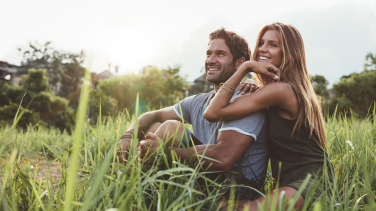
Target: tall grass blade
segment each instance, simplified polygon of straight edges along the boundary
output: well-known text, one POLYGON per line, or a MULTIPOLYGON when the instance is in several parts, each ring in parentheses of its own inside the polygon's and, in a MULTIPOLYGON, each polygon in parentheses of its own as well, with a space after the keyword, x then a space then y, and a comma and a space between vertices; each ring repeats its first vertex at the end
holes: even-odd
POLYGON ((68 178, 65 196, 64 211, 68 211, 72 210, 71 204, 76 191, 75 187, 76 185, 76 179, 79 159, 80 155, 81 145, 80 143, 83 136, 83 132, 85 121, 87 114, 88 99, 90 80, 90 76, 89 71, 85 71, 85 76, 81 93, 79 108, 76 119, 76 124, 73 137, 73 151, 71 155, 70 165, 68 178))

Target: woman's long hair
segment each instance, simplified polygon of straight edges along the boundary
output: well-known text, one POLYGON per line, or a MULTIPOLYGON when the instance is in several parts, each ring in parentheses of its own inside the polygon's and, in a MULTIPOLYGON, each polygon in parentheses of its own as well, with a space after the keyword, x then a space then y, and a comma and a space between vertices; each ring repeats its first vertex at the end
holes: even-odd
MULTIPOLYGON (((318 144, 326 150, 327 150, 327 142, 323 117, 321 107, 313 88, 310 77, 307 70, 304 44, 301 36, 298 30, 293 26, 277 22, 264 26, 259 32, 252 60, 257 61, 259 51, 258 51, 260 40, 267 30, 276 30, 278 33, 280 43, 282 47, 283 59, 279 68, 281 75, 281 81, 289 82, 293 85, 298 93, 297 97, 298 101, 299 112, 296 123, 293 129, 293 132, 300 129, 302 124, 306 125, 310 129, 310 133, 314 138, 318 144)), ((266 79, 261 76, 256 74, 256 77, 263 86, 266 79)))

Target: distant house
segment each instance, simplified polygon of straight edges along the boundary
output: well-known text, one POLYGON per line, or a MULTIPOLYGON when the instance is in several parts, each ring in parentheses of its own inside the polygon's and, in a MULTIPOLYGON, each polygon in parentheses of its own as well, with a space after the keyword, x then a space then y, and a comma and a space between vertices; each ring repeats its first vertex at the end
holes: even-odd
POLYGON ((202 75, 194 80, 194 82, 195 84, 200 83, 204 85, 206 82, 205 74, 202 75))
POLYGON ((108 70, 106 70, 96 75, 98 81, 99 80, 103 80, 109 78, 115 77, 115 75, 108 70))
POLYGON ((114 77, 116 76, 111 72, 109 70, 105 70, 103 71, 102 72, 97 74, 93 73, 92 74, 92 78, 91 76, 92 82, 92 86, 96 88, 99 82, 99 80, 102 80, 114 77))
POLYGON ((7 63, 8 62, 0 61, 0 80, 10 81, 13 83, 17 82, 16 86, 20 82, 14 79, 17 79, 16 74, 18 70, 19 66, 7 63))

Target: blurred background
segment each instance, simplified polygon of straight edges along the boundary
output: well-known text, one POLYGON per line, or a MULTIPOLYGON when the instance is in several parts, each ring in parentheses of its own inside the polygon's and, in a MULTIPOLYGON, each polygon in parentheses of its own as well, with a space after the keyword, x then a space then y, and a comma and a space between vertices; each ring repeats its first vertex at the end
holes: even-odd
POLYGON ((43 124, 66 129, 73 125, 84 69, 91 70, 93 88, 91 92, 89 119, 94 122, 99 114, 99 105, 102 105, 102 115, 113 115, 126 109, 132 114, 137 93, 139 93, 142 111, 169 106, 187 96, 201 92, 207 92, 213 88, 204 80, 204 62, 209 33, 221 27, 238 32, 247 39, 253 52, 257 34, 262 26, 276 21, 296 26, 302 35, 305 43, 308 69, 312 78, 315 89, 323 104, 324 111, 328 114, 333 114, 336 109, 358 117, 366 117, 371 104, 376 98, 376 0, 327 0, 305 1, 293 0, 277 1, 105 1, 76 1, 68 0, 59 2, 43 0, 3 2, 0 20, 2 29, 0 46, 0 119, 4 122, 12 121, 23 96, 26 95, 21 105, 24 112, 19 125, 24 127, 28 124, 43 124))

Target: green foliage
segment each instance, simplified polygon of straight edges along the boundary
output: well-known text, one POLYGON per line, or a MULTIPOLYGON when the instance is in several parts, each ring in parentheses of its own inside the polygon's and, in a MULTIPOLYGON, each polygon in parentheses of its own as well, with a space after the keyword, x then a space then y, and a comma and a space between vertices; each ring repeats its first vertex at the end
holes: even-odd
POLYGON ((366 61, 367 61, 365 65, 365 69, 371 69, 376 70, 376 53, 374 56, 372 53, 368 53, 366 56, 366 61))
POLYGON ((311 76, 311 79, 314 90, 316 94, 322 98, 322 102, 325 102, 329 97, 329 93, 327 87, 329 83, 324 76, 318 75, 313 75, 315 76, 311 76))
POLYGON ((135 107, 135 101, 137 93, 139 93, 140 105, 140 110, 145 111, 151 109, 159 109, 167 106, 171 106, 179 100, 185 98, 184 90, 187 86, 185 79, 179 76, 179 66, 173 67, 169 67, 163 70, 157 68, 153 66, 150 66, 143 69, 143 71, 138 74, 130 73, 117 77, 99 81, 98 86, 98 90, 92 91, 91 92, 90 108, 91 118, 95 118, 95 115, 99 113, 99 98, 102 102, 102 111, 105 115, 114 113, 115 108, 120 111, 126 109, 133 112, 135 107))
MULTIPOLYGON (((119 165, 116 155, 117 142, 125 129, 135 120, 135 116, 131 118, 121 113, 115 119, 109 118, 102 124, 92 125, 82 122, 83 126, 81 131, 83 138, 76 142, 80 151, 80 164, 77 170, 79 178, 75 180, 75 191, 73 192, 70 210, 108 210, 112 208, 123 210, 219 210, 218 201, 223 193, 232 187, 229 182, 220 184, 209 178, 207 174, 198 171, 200 164, 196 166, 186 166, 177 159, 172 162, 170 167, 162 169, 159 165, 164 162, 163 156, 159 156, 154 163, 147 165, 140 163, 137 155, 134 151, 127 165, 119 165)), ((62 210, 67 203, 68 170, 71 163, 69 156, 72 152, 73 137, 66 133, 62 133, 58 130, 41 127, 37 129, 30 127, 26 130, 16 130, 7 126, 0 128, 0 162, 3 179, 0 183, 0 209, 19 210, 62 210), (23 157, 34 157, 45 156, 48 165, 38 168, 32 160, 24 160, 23 157), (52 162, 58 160, 61 172, 54 176, 49 168, 52 162), (44 179, 38 179, 38 175, 46 172, 44 179)), ((374 210, 376 197, 376 151, 375 137, 376 121, 372 122, 367 119, 361 120, 344 116, 327 118, 326 129, 328 140, 329 159, 333 165, 334 178, 330 184, 326 177, 323 182, 313 183, 308 196, 305 200, 305 210, 374 210), (313 191, 318 191, 322 194, 314 197, 313 191)), ((285 210, 283 205, 279 208, 268 209, 262 205, 259 210, 285 210)), ((270 178, 265 184, 265 190, 272 191, 270 178)), ((269 205, 272 206, 272 200, 269 199, 269 205)))
POLYGON ((358 115, 361 117, 365 117, 371 105, 376 99, 376 70, 365 70, 360 73, 355 73, 351 74, 349 78, 342 78, 338 83, 333 85, 333 90, 334 96, 331 103, 331 111, 334 111, 336 106, 338 105, 338 111, 342 112, 346 112, 350 114, 350 110, 354 114, 358 115))
POLYGON ((78 98, 80 92, 80 88, 85 69, 81 66, 84 61, 85 54, 84 56, 83 50, 80 54, 69 53, 56 50, 50 46, 51 42, 47 42, 44 44, 40 44, 37 42, 30 42, 28 48, 19 49, 23 56, 22 67, 19 73, 27 73, 28 69, 32 68, 37 69, 41 68, 47 70, 48 82, 55 90, 60 90, 56 94, 69 100, 70 106, 77 108, 78 98))
POLYGON ((54 126, 62 130, 72 128, 74 120, 74 115, 72 110, 68 108, 68 100, 57 96, 53 96, 46 76, 45 75, 46 71, 41 69, 36 70, 34 69, 29 69, 28 75, 24 76, 22 86, 17 87, 10 83, 0 83, 1 88, 0 115, 2 121, 9 122, 13 120, 18 108, 20 102, 23 99, 21 107, 22 114, 18 125, 25 128, 28 125, 36 125, 34 124, 54 126))
POLYGON ((323 96, 323 108, 326 112, 327 108, 330 114, 333 114, 336 110, 340 113, 347 113, 348 116, 352 115, 356 116, 360 118, 364 118, 368 113, 369 109, 372 105, 376 98, 376 55, 369 53, 366 57, 367 62, 366 62, 364 71, 360 73, 353 73, 348 76, 343 76, 340 81, 333 85, 332 92, 332 96, 329 96, 326 88, 327 82, 323 76, 316 76, 312 77, 315 90, 317 94, 323 96))

